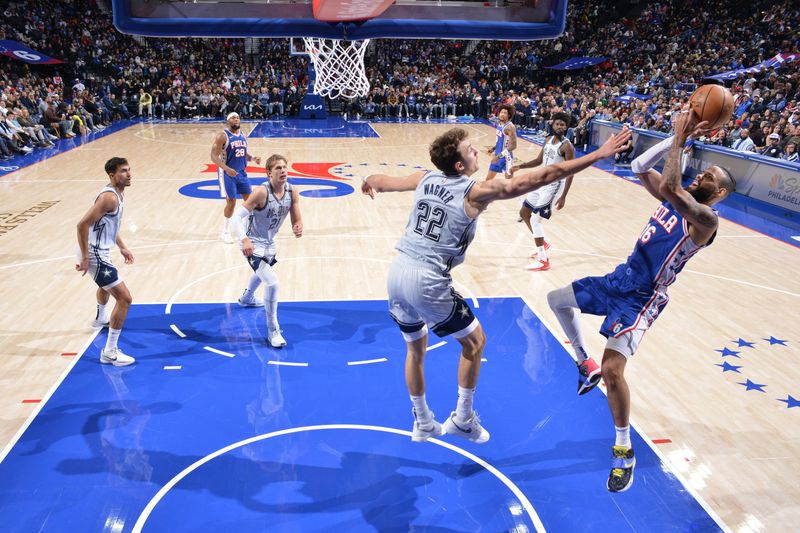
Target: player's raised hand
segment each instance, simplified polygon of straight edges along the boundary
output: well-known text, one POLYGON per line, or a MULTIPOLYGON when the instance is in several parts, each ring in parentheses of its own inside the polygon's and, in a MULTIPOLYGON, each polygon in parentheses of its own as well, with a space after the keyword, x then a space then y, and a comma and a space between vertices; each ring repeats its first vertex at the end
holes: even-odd
POLYGON ((255 158, 254 156, 254 160, 257 166, 261 164, 261 158, 260 156, 256 156, 255 158))
POLYGON ((301 222, 298 222, 294 224, 293 223, 292 230, 296 238, 298 238, 302 236, 303 232, 303 226, 301 222))
POLYGON ((699 118, 695 112, 689 109, 682 111, 674 118, 672 122, 675 134, 684 140, 690 136, 700 136, 709 131, 708 126, 711 124, 707 121, 699 122, 699 118))
POLYGON ((620 132, 609 137, 603 145, 598 148, 597 153, 600 156, 604 158, 609 157, 617 153, 625 151, 628 147, 626 146, 633 134, 625 125, 620 132))

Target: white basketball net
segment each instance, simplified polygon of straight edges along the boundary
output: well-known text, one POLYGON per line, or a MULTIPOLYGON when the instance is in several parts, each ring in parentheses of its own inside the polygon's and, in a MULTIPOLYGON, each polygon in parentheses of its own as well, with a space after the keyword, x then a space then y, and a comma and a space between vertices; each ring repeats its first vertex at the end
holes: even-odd
POLYGON ((305 48, 313 64, 316 74, 316 80, 314 86, 314 93, 334 99, 339 98, 353 99, 368 94, 370 87, 365 71, 364 62, 364 56, 369 40, 351 41, 310 37, 304 37, 305 48))

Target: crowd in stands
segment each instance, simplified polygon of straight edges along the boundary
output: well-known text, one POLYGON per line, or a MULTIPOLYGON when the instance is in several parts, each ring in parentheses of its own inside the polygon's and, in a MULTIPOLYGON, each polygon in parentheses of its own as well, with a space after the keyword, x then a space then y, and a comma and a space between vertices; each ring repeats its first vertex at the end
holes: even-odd
MULTIPOLYGON (((789 0, 697 0, 689 5, 675 0, 637 4, 624 17, 609 12, 604 2, 571 0, 566 33, 555 40, 522 42, 486 41, 375 40, 367 52, 366 69, 372 88, 368 96, 342 102, 342 111, 349 116, 404 117, 421 120, 457 115, 491 117, 502 102, 516 106, 515 121, 521 129, 546 132, 549 117, 563 110, 573 117, 568 134, 577 146, 587 145, 590 120, 602 119, 667 133, 671 128, 671 119, 692 92, 709 75, 754 65, 779 53, 800 51, 800 6, 789 0), (544 68, 574 56, 602 56, 608 59, 594 67, 565 72, 544 68)), ((65 62, 59 65, 30 66, 4 57, 0 77, 0 158, 50 146, 55 139, 92 134, 116 120, 142 116, 168 120, 222 117, 234 110, 247 120, 295 114, 307 88, 307 59, 289 55, 287 39, 161 39, 126 36, 113 29, 108 0, 15 1, 5 6, 0 39, 12 39, 65 62)), ((737 103, 732 121, 698 141, 796 161, 800 130, 799 61, 728 81, 737 103)))

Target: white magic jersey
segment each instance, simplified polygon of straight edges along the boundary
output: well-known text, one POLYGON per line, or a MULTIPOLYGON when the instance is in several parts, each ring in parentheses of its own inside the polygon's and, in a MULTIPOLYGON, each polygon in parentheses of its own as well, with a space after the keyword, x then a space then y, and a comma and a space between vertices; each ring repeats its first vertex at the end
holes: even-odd
POLYGON ((267 190, 267 201, 263 209, 254 209, 248 219, 247 234, 257 249, 264 248, 263 257, 273 257, 276 251, 275 242, 275 237, 292 206, 292 185, 287 182, 284 186, 284 196, 280 199, 276 198, 269 182, 264 184, 267 190))
POLYGON ((425 175, 415 190, 413 208, 404 234, 396 246, 397 250, 414 260, 430 264, 446 274, 454 267, 463 262, 466 250, 475 235, 477 221, 469 217, 465 211, 464 200, 476 182, 466 176, 447 177, 439 171, 433 171, 425 175))
POLYGON ((100 192, 95 199, 95 203, 100 195, 107 192, 111 192, 117 197, 118 203, 118 207, 116 211, 112 213, 107 213, 91 226, 89 234, 89 246, 93 248, 107 252, 116 244, 116 240, 121 223, 123 208, 123 199, 113 187, 105 186, 100 192))
POLYGON ((557 142, 555 136, 552 136, 549 141, 545 144, 544 148, 543 166, 545 166, 565 161, 565 158, 561 155, 560 150, 566 139, 557 142))

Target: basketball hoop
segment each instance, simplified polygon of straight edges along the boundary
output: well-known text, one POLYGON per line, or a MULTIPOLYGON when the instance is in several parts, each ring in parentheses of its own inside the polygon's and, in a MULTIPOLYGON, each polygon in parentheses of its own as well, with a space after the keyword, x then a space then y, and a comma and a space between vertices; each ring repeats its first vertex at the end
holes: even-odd
POLYGON ((369 39, 356 41, 310 37, 304 37, 305 48, 313 64, 316 74, 313 93, 334 99, 339 98, 354 99, 368 94, 370 87, 365 71, 364 56, 369 39))

